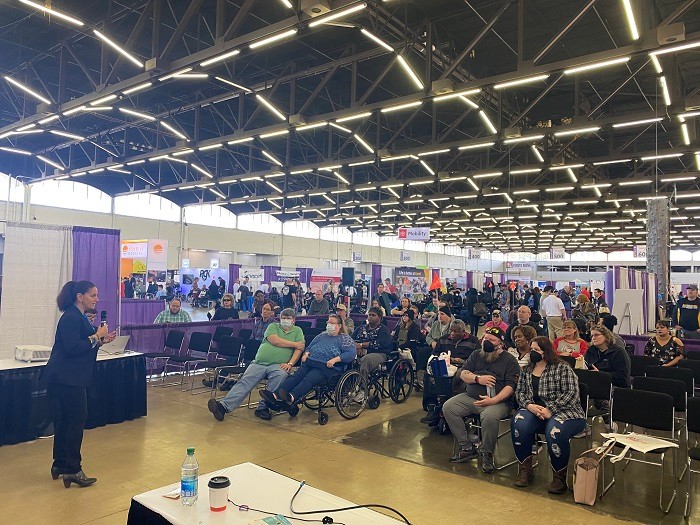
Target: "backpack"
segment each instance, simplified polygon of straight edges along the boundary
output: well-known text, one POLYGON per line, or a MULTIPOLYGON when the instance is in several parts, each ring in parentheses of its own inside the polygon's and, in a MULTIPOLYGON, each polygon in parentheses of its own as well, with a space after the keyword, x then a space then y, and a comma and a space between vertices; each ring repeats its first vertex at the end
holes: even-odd
POLYGON ((485 304, 481 302, 476 302, 473 308, 473 315, 476 317, 481 317, 488 316, 489 312, 488 309, 485 304))

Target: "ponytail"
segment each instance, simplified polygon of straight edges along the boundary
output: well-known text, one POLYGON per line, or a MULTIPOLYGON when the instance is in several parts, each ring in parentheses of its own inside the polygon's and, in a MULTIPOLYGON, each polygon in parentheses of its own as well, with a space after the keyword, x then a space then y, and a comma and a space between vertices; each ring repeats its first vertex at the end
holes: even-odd
POLYGON ((82 281, 69 281, 63 286, 56 299, 57 305, 60 311, 64 311, 74 304, 77 298, 77 294, 84 294, 95 286, 92 282, 84 280, 82 281))

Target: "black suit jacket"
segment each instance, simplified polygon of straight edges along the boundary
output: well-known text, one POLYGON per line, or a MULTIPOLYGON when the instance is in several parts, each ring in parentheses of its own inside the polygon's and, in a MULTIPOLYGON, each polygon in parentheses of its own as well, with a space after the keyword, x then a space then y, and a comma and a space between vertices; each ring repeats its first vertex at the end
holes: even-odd
POLYGON ((71 305, 63 314, 58 323, 55 339, 50 358, 42 374, 47 381, 63 385, 83 387, 89 386, 92 381, 97 353, 97 347, 93 348, 88 338, 95 333, 95 329, 77 307, 71 305))

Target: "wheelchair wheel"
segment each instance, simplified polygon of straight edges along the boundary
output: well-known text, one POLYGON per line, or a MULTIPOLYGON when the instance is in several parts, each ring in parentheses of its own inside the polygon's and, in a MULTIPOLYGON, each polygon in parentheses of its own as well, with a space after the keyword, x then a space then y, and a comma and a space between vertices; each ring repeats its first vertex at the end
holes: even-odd
POLYGON ((388 381, 388 389, 391 399, 396 403, 402 403, 406 401, 413 391, 415 375, 411 362, 405 359, 401 359, 394 364, 389 374, 388 381))
POLYGON ((380 396, 377 394, 375 394, 368 399, 367 405, 371 410, 375 410, 376 409, 380 406, 381 400, 380 396))
POLYGON ((290 416, 291 417, 296 417, 298 414, 300 409, 298 404, 295 404, 291 405, 288 411, 288 413, 290 416))
POLYGON ((348 420, 357 418, 365 408, 365 399, 362 398, 365 391, 365 383, 359 371, 355 370, 350 370, 344 374, 338 381, 335 392, 335 403, 337 411, 343 418, 348 420))
POLYGON ((313 390, 307 394, 303 399, 303 403, 305 407, 311 410, 318 410, 319 406, 318 396, 317 395, 317 391, 313 390))
POLYGON ((318 415, 318 421, 319 425, 323 426, 324 425, 328 422, 329 418, 328 414, 324 412, 320 412, 318 415))

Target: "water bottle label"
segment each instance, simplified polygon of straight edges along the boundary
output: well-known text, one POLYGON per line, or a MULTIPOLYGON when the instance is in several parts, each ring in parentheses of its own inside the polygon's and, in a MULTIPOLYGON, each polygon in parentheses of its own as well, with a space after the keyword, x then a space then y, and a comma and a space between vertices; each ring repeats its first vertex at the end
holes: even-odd
POLYGON ((198 478, 192 479, 185 479, 181 480, 181 497, 183 498, 196 496, 198 493, 198 478))

